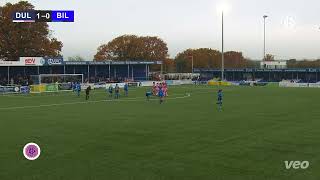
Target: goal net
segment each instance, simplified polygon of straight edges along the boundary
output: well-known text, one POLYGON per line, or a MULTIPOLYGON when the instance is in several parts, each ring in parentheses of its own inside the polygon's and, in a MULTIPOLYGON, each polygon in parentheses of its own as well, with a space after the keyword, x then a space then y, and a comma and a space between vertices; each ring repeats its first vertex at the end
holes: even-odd
POLYGON ((41 74, 39 75, 33 75, 31 76, 32 84, 34 84, 30 86, 30 92, 33 93, 51 92, 66 91, 72 91, 73 85, 73 83, 83 83, 83 74, 41 74))
POLYGON ((33 84, 44 84, 61 83, 69 83, 76 82, 83 83, 83 74, 41 74, 39 75, 32 75, 31 78, 33 82, 33 84))

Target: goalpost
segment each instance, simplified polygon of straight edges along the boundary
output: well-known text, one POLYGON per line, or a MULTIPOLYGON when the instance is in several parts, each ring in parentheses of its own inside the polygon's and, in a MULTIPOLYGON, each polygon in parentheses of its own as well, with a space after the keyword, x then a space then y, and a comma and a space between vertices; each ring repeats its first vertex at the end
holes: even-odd
POLYGON ((83 74, 41 74, 39 75, 31 75, 31 79, 32 79, 34 84, 44 84, 61 83, 67 83, 76 82, 83 83, 83 74))
POLYGON ((34 85, 30 86, 31 93, 54 92, 63 91, 72 91, 72 84, 75 83, 82 83, 84 82, 83 78, 83 74, 41 74, 39 75, 32 75, 30 76, 32 81, 34 85))

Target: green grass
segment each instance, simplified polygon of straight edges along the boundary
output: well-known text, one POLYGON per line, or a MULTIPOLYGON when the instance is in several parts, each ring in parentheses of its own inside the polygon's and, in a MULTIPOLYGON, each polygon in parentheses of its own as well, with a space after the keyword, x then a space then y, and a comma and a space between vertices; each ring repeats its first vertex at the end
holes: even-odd
POLYGON ((320 95, 320 89, 307 89, 264 87, 232 87, 224 88, 224 111, 218 113, 216 103, 216 88, 203 86, 199 87, 189 86, 169 88, 170 97, 161 106, 157 99, 146 103, 145 96, 145 88, 131 89, 129 98, 123 98, 119 101, 100 101, 106 99, 106 94, 102 91, 93 91, 91 102, 84 104, 84 97, 78 98, 73 93, 0 96, 0 180, 61 180, 103 179, 114 180, 210 180, 214 179, 231 180, 267 179, 278 180, 290 179, 297 180, 311 180, 320 178, 320 113, 319 109, 320 95), (27 161, 22 154, 22 147, 29 142, 36 142, 41 148, 41 156, 36 161, 27 161), (310 167, 305 170, 286 169, 284 164, 286 160, 310 161, 310 167), (20 107, 15 109, 4 109, 8 107, 20 107), (190 98, 185 94, 190 93, 190 98))

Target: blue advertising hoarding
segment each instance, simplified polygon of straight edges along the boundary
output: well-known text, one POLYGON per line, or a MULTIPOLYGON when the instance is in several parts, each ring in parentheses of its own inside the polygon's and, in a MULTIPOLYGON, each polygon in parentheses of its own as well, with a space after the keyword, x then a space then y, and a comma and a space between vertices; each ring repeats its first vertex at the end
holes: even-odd
POLYGON ((60 58, 45 58, 44 57, 45 61, 44 65, 64 65, 64 61, 62 57, 60 58))

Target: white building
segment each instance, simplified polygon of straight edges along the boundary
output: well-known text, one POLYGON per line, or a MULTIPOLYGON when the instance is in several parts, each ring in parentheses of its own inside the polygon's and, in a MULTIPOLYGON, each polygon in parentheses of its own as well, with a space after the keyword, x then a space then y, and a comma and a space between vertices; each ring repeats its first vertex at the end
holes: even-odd
POLYGON ((285 61, 280 61, 277 60, 273 61, 263 61, 260 63, 260 67, 263 69, 283 69, 287 68, 287 62, 285 61))

